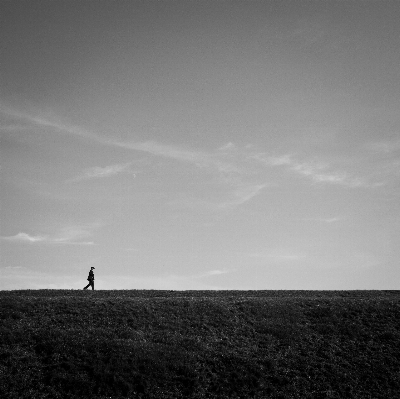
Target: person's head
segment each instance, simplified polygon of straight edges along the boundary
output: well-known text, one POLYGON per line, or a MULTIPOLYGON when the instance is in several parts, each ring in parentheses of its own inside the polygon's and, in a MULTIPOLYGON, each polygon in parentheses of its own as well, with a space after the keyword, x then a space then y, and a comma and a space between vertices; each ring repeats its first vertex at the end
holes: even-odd
POLYGON ((95 269, 95 267, 91 267, 91 270, 95 269))

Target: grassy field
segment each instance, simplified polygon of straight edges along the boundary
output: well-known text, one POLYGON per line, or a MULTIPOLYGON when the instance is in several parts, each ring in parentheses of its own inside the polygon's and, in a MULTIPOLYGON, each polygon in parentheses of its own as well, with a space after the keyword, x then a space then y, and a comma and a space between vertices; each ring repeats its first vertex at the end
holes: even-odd
POLYGON ((188 398, 396 398, 400 397, 400 291, 104 291, 40 290, 36 291, 0 291, 0 397, 5 398, 188 398))

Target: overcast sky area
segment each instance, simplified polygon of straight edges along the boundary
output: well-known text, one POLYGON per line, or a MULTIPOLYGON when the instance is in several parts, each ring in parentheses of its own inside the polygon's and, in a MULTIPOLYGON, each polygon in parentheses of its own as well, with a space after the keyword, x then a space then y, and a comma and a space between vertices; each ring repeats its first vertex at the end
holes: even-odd
POLYGON ((1 252, 0 289, 83 289, 90 266, 95 267, 96 289, 339 289, 400 289, 400 1, 165 1, 2 1, 0 7, 1 64, 0 69, 1 194, 1 252))

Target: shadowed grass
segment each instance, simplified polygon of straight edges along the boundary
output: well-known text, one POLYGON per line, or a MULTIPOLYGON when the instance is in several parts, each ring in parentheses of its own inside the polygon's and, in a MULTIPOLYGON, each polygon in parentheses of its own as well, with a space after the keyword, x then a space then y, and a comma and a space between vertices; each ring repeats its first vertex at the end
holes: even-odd
POLYGON ((84 291, 45 290, 0 292, 0 396, 11 398, 126 397, 141 398, 396 398, 400 390, 400 325, 400 296, 398 291, 332 291, 328 292, 298 291, 84 291))

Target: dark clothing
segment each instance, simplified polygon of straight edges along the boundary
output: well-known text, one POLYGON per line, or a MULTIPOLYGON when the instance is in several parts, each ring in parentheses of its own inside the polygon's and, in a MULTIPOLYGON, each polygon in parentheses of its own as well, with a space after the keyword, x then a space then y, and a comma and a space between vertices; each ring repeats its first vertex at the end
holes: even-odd
POLYGON ((94 289, 94 280, 89 280, 89 282, 87 286, 83 288, 85 289, 83 290, 86 290, 90 285, 92 288, 93 291, 94 289))
POLYGON ((94 274, 92 270, 90 270, 89 273, 88 277, 88 281, 93 280, 94 280, 94 274))
POLYGON ((87 289, 90 285, 92 288, 93 291, 94 289, 94 274, 92 270, 91 271, 90 269, 89 274, 87 279, 89 283, 88 284, 84 289, 87 289))

